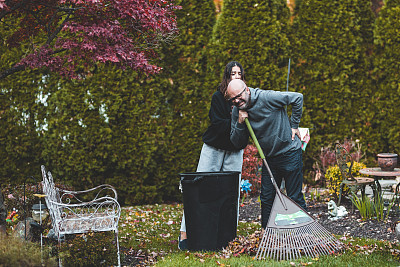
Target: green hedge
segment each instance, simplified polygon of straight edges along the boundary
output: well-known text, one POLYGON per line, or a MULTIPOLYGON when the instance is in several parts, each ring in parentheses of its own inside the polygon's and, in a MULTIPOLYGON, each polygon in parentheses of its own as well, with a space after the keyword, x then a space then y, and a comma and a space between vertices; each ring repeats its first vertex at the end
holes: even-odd
POLYGON ((246 75, 246 80, 249 86, 265 89, 282 90, 286 90, 286 81, 287 67, 289 56, 289 42, 287 34, 289 30, 289 10, 284 0, 271 0, 267 1, 251 0, 225 0, 223 3, 222 13, 219 17, 215 26, 212 38, 207 50, 209 79, 216 84, 222 79, 222 73, 226 64, 232 60, 238 61, 243 65, 246 75))
POLYGON ((373 138, 379 140, 381 152, 400 152, 400 122, 399 124, 400 112, 399 106, 400 100, 400 64, 400 37, 399 33, 400 29, 400 1, 396 0, 387 0, 376 21, 376 26, 374 32, 374 42, 376 46, 376 50, 374 54, 374 80, 377 88, 373 97, 375 104, 375 116, 374 120, 378 122, 377 127, 380 130, 374 133, 373 138))
MULTIPOLYGON (((46 165, 57 181, 74 185, 78 190, 108 182, 117 187, 121 204, 149 203, 181 200, 178 189, 179 173, 195 171, 202 143, 201 136, 208 125, 208 113, 211 97, 220 82, 225 65, 232 59, 244 64, 248 86, 285 91, 288 59, 292 60, 289 90, 303 93, 305 98, 303 119, 300 126, 311 128, 311 140, 305 153, 305 172, 306 178, 322 146, 350 137, 360 140, 366 150, 369 165, 375 164, 376 154, 380 152, 400 152, 399 95, 399 61, 400 0, 388 0, 375 18, 369 1, 353 0, 297 0, 295 11, 291 15, 285 0, 224 0, 222 11, 217 18, 213 1, 179 1, 183 8, 177 11, 180 36, 159 48, 161 73, 149 77, 130 71, 122 71, 109 66, 93 66, 92 75, 81 81, 67 81, 55 75, 39 71, 25 71, 0 80, 0 165, 0 183, 22 183, 26 177, 32 175, 40 180, 40 164, 46 165)), ((6 69, 21 52, 0 45, 1 58, 0 67, 6 69)), ((9 29, 1 28, 0 33, 6 37, 9 29)))
POLYGON ((179 180, 178 173, 186 171, 195 171, 201 144, 201 135, 206 125, 208 96, 202 85, 202 78, 205 74, 205 64, 201 47, 207 44, 215 18, 213 2, 181 1, 182 9, 178 11, 178 26, 181 30, 179 37, 159 49, 160 63, 163 71, 157 75, 147 77, 130 71, 123 71, 100 66, 91 77, 81 81, 69 81, 61 80, 57 77, 49 80, 50 88, 48 128, 45 143, 46 148, 43 155, 50 169, 54 170, 55 176, 77 187, 87 187, 102 183, 113 184, 118 190, 120 203, 152 203, 180 199, 178 191, 179 180), (204 21, 198 18, 209 18, 204 21))
POLYGON ((349 0, 338 1, 326 0, 302 0, 297 8, 292 28, 291 41, 293 68, 291 79, 293 86, 300 92, 304 94, 304 111, 301 125, 311 129, 311 139, 305 154, 305 168, 310 168, 322 146, 328 145, 345 138, 360 139, 363 144, 368 140, 365 130, 371 121, 372 116, 369 111, 371 96, 375 91, 369 73, 370 69, 369 54, 371 47, 374 17, 370 7, 370 2, 349 0))

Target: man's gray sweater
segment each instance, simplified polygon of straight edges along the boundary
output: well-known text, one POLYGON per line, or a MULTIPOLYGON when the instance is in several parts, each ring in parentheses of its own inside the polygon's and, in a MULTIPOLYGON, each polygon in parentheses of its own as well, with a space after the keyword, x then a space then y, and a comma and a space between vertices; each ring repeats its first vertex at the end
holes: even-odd
MULTIPOLYGON (((284 92, 269 90, 254 89, 249 87, 250 93, 250 103, 246 110, 248 114, 249 121, 253 129, 263 151, 267 157, 272 157, 280 155, 288 151, 301 148, 301 142, 297 135, 293 141, 291 140, 292 133, 291 128, 298 129, 302 114, 303 96, 301 93, 291 92, 284 92), (285 109, 285 105, 292 105, 292 114, 290 120, 285 109)), ((242 147, 248 140, 249 134, 245 123, 238 123, 238 115, 239 109, 235 106, 232 112, 231 131, 230 138, 233 144, 238 147, 242 147)))

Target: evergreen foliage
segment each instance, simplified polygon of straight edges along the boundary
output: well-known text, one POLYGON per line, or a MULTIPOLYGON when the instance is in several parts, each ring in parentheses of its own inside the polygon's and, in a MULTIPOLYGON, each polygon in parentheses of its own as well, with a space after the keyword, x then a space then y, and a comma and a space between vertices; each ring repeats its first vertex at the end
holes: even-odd
POLYGON ((206 125, 207 112, 206 103, 210 101, 206 91, 202 85, 205 69, 201 48, 207 44, 215 19, 213 2, 181 1, 182 10, 177 11, 178 22, 181 32, 178 38, 159 49, 163 71, 157 76, 146 76, 130 71, 123 71, 108 67, 99 67, 92 76, 80 81, 68 81, 52 75, 48 80, 48 131, 46 135, 43 157, 55 176, 61 178, 79 188, 85 188, 104 183, 113 184, 118 190, 120 203, 152 203, 180 199, 178 188, 180 172, 195 170, 202 142, 201 137, 206 125))
MULTIPOLYGON (((400 1, 398 0, 384 0, 384 7, 386 10, 390 10, 391 9, 399 6, 400 5, 400 1)), ((379 16, 385 16, 385 12, 381 15, 379 16)))
POLYGON ((81 81, 71 81, 60 79, 56 76, 51 76, 47 82, 50 86, 49 96, 47 100, 48 108, 48 128, 45 138, 44 150, 42 155, 48 169, 52 171, 56 181, 70 183, 77 188, 83 189, 105 183, 113 184, 118 190, 121 203, 125 200, 127 194, 134 188, 142 192, 139 197, 144 201, 151 201, 153 197, 148 196, 149 191, 157 191, 154 185, 148 180, 152 178, 152 154, 156 149, 158 130, 154 115, 159 104, 156 99, 154 90, 143 90, 146 79, 133 72, 126 72, 113 68, 101 68, 91 77, 81 81))
POLYGON ((375 116, 374 121, 378 122, 377 128, 379 129, 373 137, 380 142, 381 151, 388 152, 400 152, 400 125, 398 121, 400 117, 400 111, 399 107, 400 99, 400 37, 399 33, 400 29, 400 1, 396 0, 387 0, 379 15, 376 22, 376 26, 374 30, 374 41, 376 45, 376 50, 374 60, 374 70, 377 89, 374 96, 375 102, 375 116))
POLYGON ((202 135, 208 125, 208 106, 211 101, 210 89, 204 84, 206 73, 206 61, 204 52, 212 33, 212 29, 215 23, 215 6, 213 0, 201 1, 187 1, 181 0, 176 3, 182 6, 181 10, 176 11, 178 27, 180 31, 179 37, 169 45, 164 45, 160 52, 162 56, 163 72, 155 77, 154 81, 161 104, 159 108, 159 126, 164 130, 163 143, 159 145, 154 157, 157 170, 156 174, 162 187, 164 199, 170 200, 182 199, 178 190, 179 182, 179 172, 195 172, 202 144, 202 135))
MULTIPOLYGON (((288 59, 292 59, 289 90, 304 93, 304 109, 301 127, 311 128, 311 140, 304 155, 306 177, 321 148, 345 138, 359 139, 366 149, 369 165, 373 164, 376 154, 382 152, 400 153, 400 130, 397 121, 400 115, 398 106, 400 93, 399 83, 400 41, 398 33, 400 29, 400 0, 387 0, 376 19, 372 13, 370 1, 352 0, 297 0, 292 24, 289 19, 290 13, 285 0, 224 0, 222 11, 217 20, 213 1, 178 0, 174 3, 183 7, 175 12, 180 33, 178 37, 156 49, 160 56, 158 65, 164 69, 157 75, 149 76, 104 65, 93 65, 86 79, 69 81, 55 74, 32 71, 21 71, 0 81, 0 183, 11 181, 22 184, 25 178, 32 175, 40 181, 40 165, 44 164, 53 174, 57 182, 71 184, 78 190, 109 182, 117 188, 121 204, 153 203, 181 199, 178 189, 180 172, 195 172, 202 143, 201 137, 209 122, 207 115, 212 95, 220 83, 224 66, 231 60, 241 61, 246 73, 248 86, 285 91, 288 59)), ((0 69, 10 68, 22 55, 22 51, 2 45, 0 49, 0 69)), ((0 37, 8 36, 11 29, 1 26, 0 37)))
POLYGON ((266 1, 256 0, 224 0, 223 5, 222 12, 218 19, 214 29, 212 39, 208 47, 208 69, 210 76, 208 80, 213 82, 213 91, 215 87, 221 81, 222 73, 226 64, 232 60, 239 61, 243 66, 245 70, 247 84, 252 87, 257 87, 263 89, 282 90, 286 90, 286 79, 289 50, 289 41, 287 36, 289 23, 289 10, 284 0, 270 0, 266 1))
POLYGON ((368 108, 371 104, 371 96, 374 90, 368 76, 369 65, 367 56, 372 40, 373 14, 370 7, 370 3, 366 1, 340 0, 302 0, 296 10, 296 16, 293 22, 291 40, 293 67, 292 77, 291 81, 296 90, 304 94, 304 109, 302 121, 302 125, 311 129, 311 140, 305 154, 308 164, 312 164, 313 160, 310 156, 315 155, 321 147, 352 136, 365 142, 366 128, 371 124, 372 116, 368 112, 368 108))
POLYGON ((41 159, 42 139, 42 123, 44 116, 44 108, 42 103, 38 100, 40 97, 40 89, 42 85, 40 78, 42 74, 36 71, 24 71, 17 78, 0 80, 0 146, 0 156, 1 160, 0 177, 0 183, 10 182, 22 184, 27 177, 32 175, 32 169, 39 165, 41 159))

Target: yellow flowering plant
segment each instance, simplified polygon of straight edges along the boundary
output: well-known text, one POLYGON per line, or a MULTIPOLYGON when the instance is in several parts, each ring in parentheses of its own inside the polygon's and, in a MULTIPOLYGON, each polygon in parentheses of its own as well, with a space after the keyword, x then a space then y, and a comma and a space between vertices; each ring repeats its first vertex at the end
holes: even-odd
MULTIPOLYGON (((325 175, 327 183, 327 187, 329 190, 330 195, 331 195, 337 199, 339 195, 340 189, 340 185, 343 180, 343 178, 339 168, 337 165, 328 168, 325 175)), ((360 175, 359 172, 360 169, 366 168, 366 165, 362 163, 358 162, 354 162, 352 168, 352 173, 353 177, 356 177, 360 175)), ((343 189, 343 193, 341 194, 345 195, 348 193, 349 189, 346 185, 343 189)), ((350 161, 346 164, 350 165, 350 161)))

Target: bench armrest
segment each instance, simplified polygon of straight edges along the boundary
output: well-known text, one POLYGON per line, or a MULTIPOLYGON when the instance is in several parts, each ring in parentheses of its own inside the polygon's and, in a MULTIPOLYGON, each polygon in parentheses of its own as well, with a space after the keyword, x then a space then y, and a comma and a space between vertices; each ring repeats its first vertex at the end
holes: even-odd
POLYGON ((56 190, 58 190, 60 196, 61 202, 66 202, 64 201, 68 199, 70 201, 73 199, 77 201, 78 202, 86 202, 82 199, 87 195, 92 194, 95 196, 91 199, 94 200, 98 199, 102 197, 109 197, 114 199, 117 200, 117 193, 114 187, 108 184, 103 184, 87 190, 79 191, 75 191, 67 190, 56 187, 56 190))
POLYGON ((95 216, 100 213, 114 216, 119 218, 121 212, 121 208, 118 202, 114 198, 108 197, 102 197, 95 200, 74 204, 61 203, 50 200, 49 199, 50 209, 61 210, 60 216, 62 217, 72 215, 74 215, 78 217, 82 217, 95 216))

